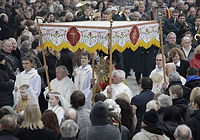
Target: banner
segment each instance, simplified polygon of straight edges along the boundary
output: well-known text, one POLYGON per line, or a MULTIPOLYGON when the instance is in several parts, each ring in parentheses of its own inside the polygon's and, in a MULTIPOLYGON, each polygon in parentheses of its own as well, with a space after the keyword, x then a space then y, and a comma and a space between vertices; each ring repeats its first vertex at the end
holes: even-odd
MULTIPOLYGON (((108 53, 110 37, 110 21, 84 21, 82 22, 55 23, 40 24, 42 39, 44 46, 44 48, 48 47, 52 48, 59 52, 62 48, 68 48, 74 52, 79 49, 85 49, 87 52, 92 53, 98 49, 108 53)), ((117 49, 118 51, 123 52, 126 48, 130 48, 134 51, 139 47, 143 47, 147 49, 153 45, 160 47, 159 30, 159 24, 155 21, 114 21, 112 29, 112 43, 113 51, 117 49)))

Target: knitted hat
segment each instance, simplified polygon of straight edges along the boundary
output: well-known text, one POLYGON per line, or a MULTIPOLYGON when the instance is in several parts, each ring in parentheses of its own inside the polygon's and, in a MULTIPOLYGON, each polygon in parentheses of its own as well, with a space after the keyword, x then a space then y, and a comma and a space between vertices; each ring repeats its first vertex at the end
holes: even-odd
POLYGON ((1 54, 0 55, 0 62, 5 59, 5 56, 1 54))
POLYGON ((142 118, 143 122, 147 125, 150 126, 156 126, 156 125, 158 122, 158 116, 157 112, 153 109, 152 109, 149 111, 144 113, 143 117, 142 118))

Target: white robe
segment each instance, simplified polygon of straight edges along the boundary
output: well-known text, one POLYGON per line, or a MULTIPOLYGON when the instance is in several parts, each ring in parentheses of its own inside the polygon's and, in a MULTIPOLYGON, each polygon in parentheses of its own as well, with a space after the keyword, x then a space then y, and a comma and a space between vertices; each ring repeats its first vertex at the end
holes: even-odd
POLYGON ((53 107, 49 107, 48 110, 50 110, 54 111, 57 116, 59 126, 60 124, 61 126, 61 122, 64 116, 64 111, 63 107, 62 107, 58 105, 57 105, 53 107))
MULTIPOLYGON (((131 100, 132 96, 132 92, 130 88, 122 82, 118 84, 113 84, 111 85, 112 91, 112 99, 115 100, 117 95, 121 93, 124 93, 128 95, 131 100)), ((109 87, 108 85, 105 90, 100 93, 104 94, 106 97, 110 97, 109 96, 107 92, 107 90, 109 87)))
POLYGON ((13 92, 15 103, 18 103, 15 101, 17 101, 21 98, 20 94, 19 89, 23 84, 26 84, 30 86, 37 97, 39 97, 41 90, 41 78, 37 71, 37 69, 36 71, 33 67, 31 70, 27 72, 25 71, 22 72, 16 76, 15 87, 19 88, 18 89, 18 90, 16 93, 14 89, 13 92))
POLYGON ((151 73, 149 77, 152 79, 153 83, 153 85, 152 92, 155 93, 155 94, 160 92, 160 83, 163 79, 164 78, 163 75, 163 69, 158 69, 157 65, 156 67, 151 73))
MULTIPOLYGON (((63 78, 64 79, 59 80, 56 78, 51 81, 50 84, 52 92, 59 92, 68 102, 70 105, 70 97, 73 92, 74 92, 75 88, 74 84, 71 79, 67 76, 63 78)), ((49 91, 48 87, 46 87, 44 93, 43 93, 46 100, 46 96, 49 91)))
POLYGON ((90 65, 87 65, 87 66, 83 68, 81 65, 80 67, 76 69, 77 74, 78 75, 74 77, 75 81, 74 80, 75 84, 75 89, 78 90, 82 91, 84 93, 86 101, 86 107, 87 109, 91 109, 91 105, 92 101, 91 102, 92 95, 92 91, 90 89, 91 85, 90 81, 92 78, 92 69, 90 65))

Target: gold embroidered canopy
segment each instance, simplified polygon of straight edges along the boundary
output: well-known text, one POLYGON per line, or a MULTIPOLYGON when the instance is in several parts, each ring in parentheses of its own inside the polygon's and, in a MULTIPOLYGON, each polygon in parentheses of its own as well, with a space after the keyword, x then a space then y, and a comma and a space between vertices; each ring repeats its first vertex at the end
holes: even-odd
MULTIPOLYGON (((97 50, 102 50, 106 53, 108 53, 109 44, 110 38, 110 21, 83 21, 81 22, 77 22, 55 23, 48 23, 40 24, 41 33, 43 42, 44 48, 48 47, 52 48, 59 52, 63 48, 68 48, 74 52, 79 49, 85 49, 87 52, 92 53, 97 50)), ((126 48, 130 48, 134 51, 139 47, 143 47, 147 49, 153 45, 160 47, 159 30, 159 25, 157 21, 128 21, 130 22, 122 21, 114 21, 112 27, 112 49, 113 51, 117 49, 118 51, 123 52, 126 48)))

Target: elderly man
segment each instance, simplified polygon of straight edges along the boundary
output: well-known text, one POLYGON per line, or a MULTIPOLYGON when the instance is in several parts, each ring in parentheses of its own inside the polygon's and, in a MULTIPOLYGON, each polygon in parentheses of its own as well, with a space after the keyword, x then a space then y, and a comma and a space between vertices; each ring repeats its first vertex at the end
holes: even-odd
MULTIPOLYGON (((174 32, 170 32, 167 36, 167 41, 168 43, 164 45, 164 54, 166 58, 168 58, 169 50, 175 47, 177 47, 182 48, 178 45, 176 45, 176 34, 174 32)), ((158 51, 158 53, 162 53, 161 47, 158 51)))
POLYGON ((72 120, 67 120, 63 122, 60 128, 61 132, 61 136, 62 136, 60 140, 76 140, 76 136, 78 132, 78 125, 72 120))
POLYGON ((162 54, 157 54, 156 59, 156 67, 151 73, 149 77, 153 80, 153 87, 152 91, 156 94, 156 93, 160 92, 160 88, 159 87, 160 83, 163 79, 163 67, 162 58, 162 54))
POLYGON ((173 71, 168 75, 169 81, 168 79, 169 83, 169 84, 167 88, 164 93, 164 94, 171 95, 169 93, 170 89, 169 91, 170 87, 171 87, 175 85, 180 85, 183 89, 183 94, 184 92, 183 97, 189 101, 191 90, 191 89, 187 87, 182 85, 180 76, 178 72, 174 71, 173 71))
POLYGON ((3 40, 1 46, 1 55, 2 53, 5 57, 6 63, 8 67, 9 75, 11 79, 15 80, 15 72, 17 69, 18 67, 19 69, 19 63, 16 57, 11 54, 12 50, 13 47, 11 42, 8 40, 3 40))
POLYGON ((174 135, 175 140, 192 140, 192 134, 191 130, 188 126, 183 124, 184 125, 179 125, 176 129, 174 135))
MULTIPOLYGON (((161 81, 159 87, 161 91, 164 91, 167 87, 169 83, 168 78, 169 73, 174 72, 172 71, 176 71, 176 65, 173 63, 167 63, 165 66, 166 77, 167 75, 166 80, 167 84, 164 83, 164 79, 161 81)), ((180 76, 181 82, 183 85, 186 83, 186 79, 184 77, 180 76)))
MULTIPOLYGON (((57 92, 61 93, 61 94, 68 102, 69 104, 70 102, 70 97, 73 92, 75 89, 74 83, 72 81, 67 75, 68 75, 68 71, 66 67, 62 65, 63 66, 58 66, 56 69, 56 78, 51 81, 50 84, 52 92, 57 92)), ((45 100, 46 98, 47 100, 49 95, 49 91, 48 87, 46 87, 44 93, 45 100)))
POLYGON ((112 73, 112 77, 113 83, 110 88, 108 85, 106 88, 103 92, 100 93, 102 93, 107 97, 109 97, 110 93, 112 98, 114 100, 115 100, 117 95, 121 93, 125 93, 126 94, 131 98, 132 94, 131 90, 128 86, 123 83, 123 81, 125 78, 125 72, 121 70, 114 70, 112 73))

